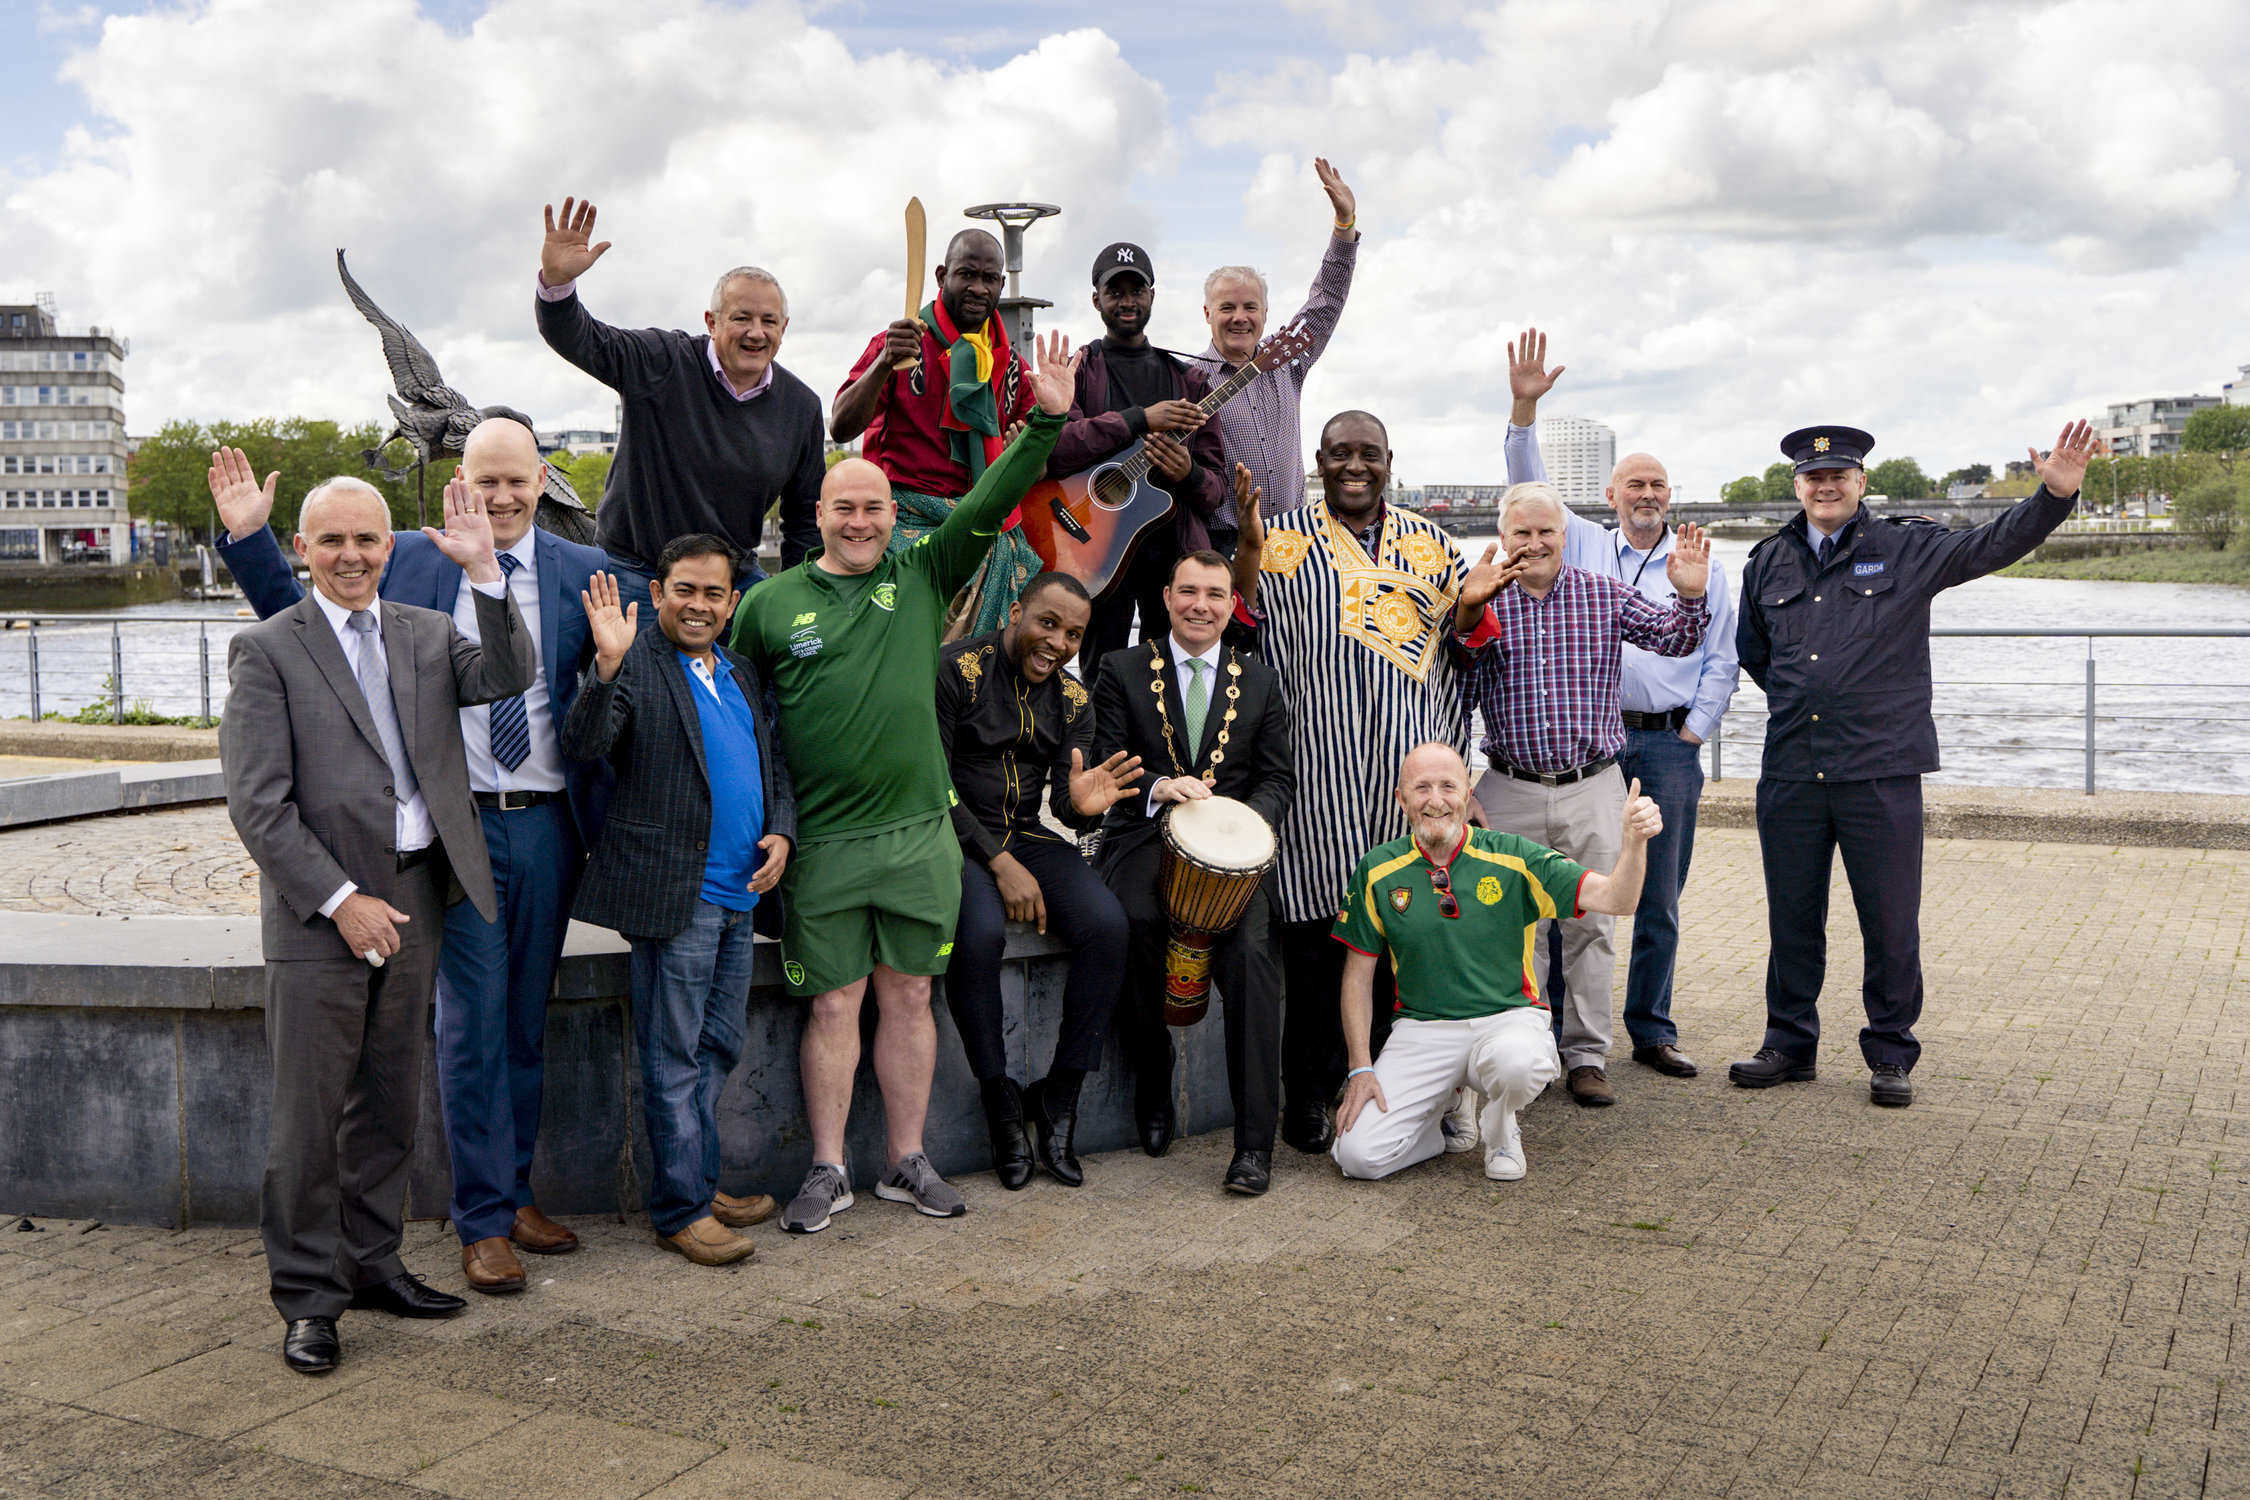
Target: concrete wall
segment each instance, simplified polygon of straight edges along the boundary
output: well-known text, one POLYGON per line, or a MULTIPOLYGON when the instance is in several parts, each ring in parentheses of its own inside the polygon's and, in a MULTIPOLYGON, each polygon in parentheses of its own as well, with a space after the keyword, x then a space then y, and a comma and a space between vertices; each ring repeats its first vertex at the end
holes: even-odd
MULTIPOLYGON (((254 1224, 267 1137, 269 1084, 255 918, 96 919, 0 914, 0 1136, 0 1212, 169 1226, 254 1224)), ((612 933, 575 926, 550 1012, 545 1118, 534 1174, 540 1204, 555 1214, 640 1210, 649 1172, 628 1006, 626 952, 612 933)), ((772 945, 763 943, 750 1002, 746 1054, 720 1101, 727 1191, 791 1193, 811 1159, 796 1057, 804 1007, 783 992, 772 945)), ((1013 942, 1005 975, 1010 1069, 1021 1080, 1042 1071, 1057 1032, 1065 961, 1055 944, 1026 934, 1013 942)), ((938 1068, 925 1138, 933 1158, 947 1174, 977 1173, 991 1165, 979 1097, 948 1014, 938 1005, 938 1068)), ((1209 1019, 1182 1035, 1178 1084, 1183 1131, 1202 1132, 1231 1123, 1218 1007, 1209 1019)), ((1078 1144, 1086 1151, 1132 1144, 1132 1081, 1113 1038, 1101 1071, 1086 1082, 1078 1144)), ((426 1068, 422 1116, 408 1209, 414 1217, 444 1217, 450 1186, 433 1069, 426 1068)), ((885 1165, 881 1109, 869 1059, 862 1059, 848 1140, 855 1185, 870 1185, 885 1165)))

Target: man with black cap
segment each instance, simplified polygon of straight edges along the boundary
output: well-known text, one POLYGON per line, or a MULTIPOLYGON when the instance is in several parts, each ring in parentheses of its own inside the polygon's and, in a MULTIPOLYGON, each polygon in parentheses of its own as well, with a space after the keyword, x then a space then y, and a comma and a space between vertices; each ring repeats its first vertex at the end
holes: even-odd
POLYGON ((2042 487, 1984 527, 1955 532, 1921 517, 1882 519, 1863 505, 1870 434, 1843 426, 1808 427, 1782 439, 1803 513, 1755 547, 1745 567, 1737 640, 1741 666, 1768 696, 1768 725, 1756 805, 1769 911, 1768 1025, 1757 1055, 1730 1066, 1737 1086, 1759 1088, 1814 1079, 1832 854, 1842 854, 1864 940, 1866 1025, 1860 1036, 1874 1104, 1896 1107, 1913 1102, 1909 1075, 1921 1051, 1911 1029, 1922 1007, 1919 931, 1922 841, 1922 774, 1939 769, 1928 658, 1931 598, 2024 557, 2069 515, 2096 444, 2087 422, 2066 423, 2051 453, 2030 452, 2042 487))
POLYGON ((1151 479, 1176 500, 1171 527, 1155 526, 1107 597, 1097 600, 1078 660, 1090 663, 1127 644, 1137 605, 1144 635, 1158 635, 1169 626, 1162 595, 1175 558, 1210 547, 1209 522, 1229 496, 1220 434, 1195 405, 1210 390, 1210 380, 1184 357, 1151 345, 1146 334, 1154 302, 1153 265, 1144 249, 1126 241, 1105 246, 1094 261, 1092 301, 1106 334, 1084 346, 1071 411, 1049 461, 1047 474, 1058 478, 1081 473, 1142 439, 1152 460, 1151 479))

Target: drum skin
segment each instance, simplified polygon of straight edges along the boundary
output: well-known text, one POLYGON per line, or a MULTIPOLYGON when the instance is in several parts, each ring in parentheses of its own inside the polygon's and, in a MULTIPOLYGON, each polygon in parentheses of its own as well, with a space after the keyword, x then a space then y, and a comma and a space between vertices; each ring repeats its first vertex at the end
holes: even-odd
POLYGON ((1214 934, 1231 928, 1240 918, 1274 862, 1276 847, 1272 830, 1255 810, 1235 799, 1216 796, 1173 805, 1161 827, 1165 846, 1159 886, 1168 916, 1179 926, 1214 934))

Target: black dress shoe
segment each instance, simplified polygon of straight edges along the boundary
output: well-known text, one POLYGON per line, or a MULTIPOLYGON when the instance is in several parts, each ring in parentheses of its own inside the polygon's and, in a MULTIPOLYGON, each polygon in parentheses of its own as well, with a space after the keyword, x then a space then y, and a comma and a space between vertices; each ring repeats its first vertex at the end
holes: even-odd
POLYGON ((1815 1064, 1810 1060, 1794 1059, 1774 1048, 1762 1048, 1750 1059, 1732 1063, 1729 1068, 1729 1078, 1736 1086, 1748 1088, 1765 1088, 1784 1083, 1810 1081, 1817 1077, 1815 1064))
POLYGON ((1329 1150, 1334 1140, 1333 1126, 1328 1110, 1317 1104, 1291 1106, 1285 1114, 1281 1131, 1282 1139, 1295 1150, 1308 1155, 1323 1154, 1329 1150))
POLYGON ((1223 1185, 1227 1191, 1248 1196, 1264 1195, 1270 1187, 1271 1165, 1271 1150, 1238 1150, 1234 1155, 1225 1176, 1223 1185))
POLYGON ((360 1288, 354 1292, 348 1305, 351 1309, 384 1311, 403 1318, 437 1319, 456 1316, 468 1306, 463 1298, 432 1289, 410 1272, 402 1272, 384 1282, 360 1288))
POLYGON ((1043 1081, 1033 1085, 1025 1094, 1026 1113, 1036 1137, 1036 1156, 1039 1165, 1060 1182, 1073 1187, 1082 1186, 1084 1175, 1081 1164, 1074 1154, 1075 1108, 1065 1107, 1051 1097, 1043 1081))
POLYGON ((1874 1065, 1871 1072, 1870 1091, 1872 1102, 1879 1106, 1902 1107, 1912 1105, 1913 1093, 1906 1069, 1895 1065, 1874 1065))
POLYGON ((335 1319, 331 1317, 310 1317, 288 1321, 283 1348, 283 1356, 288 1366, 298 1373, 312 1375, 327 1373, 335 1368, 340 1358, 340 1344, 335 1319))
POLYGON ((1010 1191, 1022 1189, 1034 1175, 1034 1160, 1030 1140, 1025 1127, 1022 1092, 1012 1080, 1003 1077, 980 1085, 990 1138, 994 1170, 1002 1186, 1010 1191))
POLYGON ((1176 1120, 1173 1102, 1171 1069, 1168 1064, 1160 1069, 1152 1068, 1142 1071, 1136 1087, 1136 1117, 1141 1148, 1150 1157, 1161 1157, 1166 1154, 1176 1132, 1176 1120))
POLYGON ((1699 1068, 1674 1043, 1647 1045, 1635 1045, 1631 1051, 1633 1060, 1665 1075, 1684 1078, 1698 1076, 1699 1068))

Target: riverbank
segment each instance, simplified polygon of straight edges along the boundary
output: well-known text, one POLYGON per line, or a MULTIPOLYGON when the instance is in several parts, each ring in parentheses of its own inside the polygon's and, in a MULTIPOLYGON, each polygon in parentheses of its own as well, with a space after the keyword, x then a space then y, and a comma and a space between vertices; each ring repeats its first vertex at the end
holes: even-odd
POLYGON ((2029 578, 2162 583, 2223 584, 2250 588, 2250 549, 2240 546, 2222 551, 2206 548, 2151 549, 2117 555, 2019 563, 2004 570, 2003 576, 2029 578))

